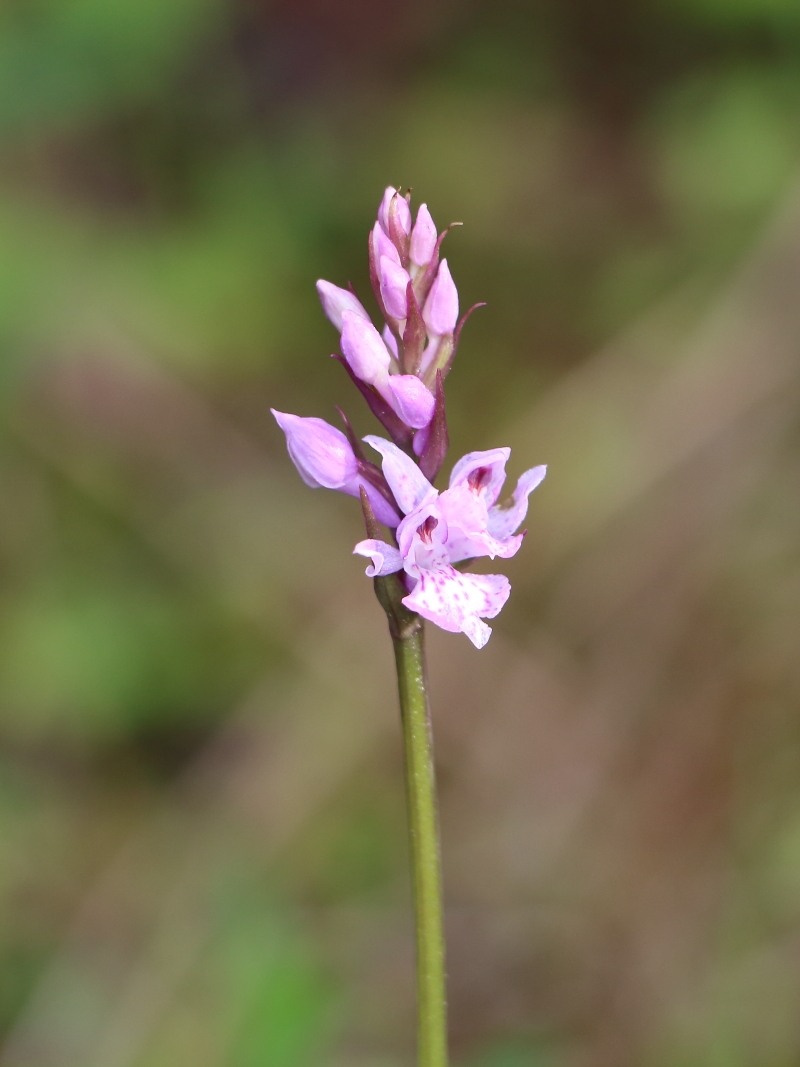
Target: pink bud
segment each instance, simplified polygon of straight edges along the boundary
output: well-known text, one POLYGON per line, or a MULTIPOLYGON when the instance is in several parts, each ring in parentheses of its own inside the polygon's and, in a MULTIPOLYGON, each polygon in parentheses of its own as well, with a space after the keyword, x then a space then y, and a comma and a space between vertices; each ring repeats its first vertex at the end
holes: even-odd
POLYGON ((389 527, 396 527, 401 517, 378 489, 359 472, 358 461, 346 436, 336 428, 319 418, 305 418, 271 409, 273 415, 286 436, 289 454, 306 485, 315 488, 323 487, 340 491, 358 499, 362 486, 366 491, 376 518, 389 527))
POLYGON ((386 387, 386 396, 398 416, 409 426, 415 429, 421 429, 429 424, 433 416, 436 400, 420 379, 413 375, 392 375, 388 380, 386 387))
POLYGON ((407 287, 410 280, 408 273, 397 263, 393 260, 384 256, 379 261, 380 290, 388 315, 396 319, 403 320, 407 317, 407 287))
POLYGON ((380 263, 381 258, 385 257, 393 261, 399 266, 401 266, 400 257, 397 249, 393 243, 380 227, 380 225, 376 223, 373 230, 373 245, 376 262, 380 263))
POLYGON ((427 206, 423 203, 418 210, 415 224, 411 234, 410 247, 410 259, 417 267, 425 267, 430 261, 434 253, 437 237, 437 231, 427 206))
POLYGON ((397 219, 403 232, 407 234, 411 231, 411 213, 406 199, 393 187, 389 186, 385 191, 378 212, 378 221, 384 232, 388 237, 390 233, 389 224, 389 209, 392 201, 396 196, 395 205, 397 213, 397 219))
POLYGON ((452 334, 455 329, 458 318, 458 294, 447 264, 446 259, 441 261, 438 271, 423 309, 422 316, 430 334, 437 336, 452 334))
POLYGON ((340 333, 342 328, 342 315, 345 310, 358 314, 369 322, 369 315, 354 294, 327 281, 319 279, 316 284, 317 289, 325 315, 340 333))
POLYGON ((320 418, 305 418, 271 409, 273 415, 286 436, 288 452, 304 482, 312 488, 323 487, 333 489, 341 489, 354 480, 358 472, 357 461, 350 444, 344 434, 320 418))
POLYGON ((370 321, 351 311, 344 311, 342 315, 343 323, 341 338, 341 349, 352 371, 360 380, 373 385, 383 381, 388 372, 391 361, 390 354, 376 329, 370 321))

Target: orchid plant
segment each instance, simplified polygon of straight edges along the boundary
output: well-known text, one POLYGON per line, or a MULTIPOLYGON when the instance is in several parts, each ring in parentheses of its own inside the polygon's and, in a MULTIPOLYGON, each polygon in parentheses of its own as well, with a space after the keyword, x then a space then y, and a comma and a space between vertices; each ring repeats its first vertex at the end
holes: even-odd
POLYGON ((513 557, 525 536, 516 532, 527 514, 528 496, 545 477, 546 466, 536 466, 522 474, 509 501, 499 504, 510 448, 470 452, 454 465, 447 488, 440 492, 433 484, 444 462, 449 443, 445 407, 444 381, 450 371, 464 323, 474 307, 459 320, 459 297, 446 260, 439 257, 442 242, 450 227, 438 234, 427 205, 421 204, 413 223, 409 197, 388 186, 369 237, 369 277, 384 326, 380 333, 354 292, 320 279, 316 285, 324 312, 340 334, 340 354, 336 356, 391 440, 373 434, 362 439, 381 457, 380 468, 368 459, 342 411, 344 432, 321 419, 273 411, 299 474, 308 486, 334 489, 360 499, 368 537, 355 545, 354 552, 369 559, 365 574, 374 579, 376 595, 387 616, 395 651, 404 737, 417 940, 418 1060, 421 1067, 444 1067, 447 1061, 446 1010, 440 852, 432 743, 424 664, 423 619, 451 632, 462 632, 480 649, 492 634, 484 619, 496 617, 509 597, 510 585, 505 575, 468 573, 464 570, 476 557, 513 557))

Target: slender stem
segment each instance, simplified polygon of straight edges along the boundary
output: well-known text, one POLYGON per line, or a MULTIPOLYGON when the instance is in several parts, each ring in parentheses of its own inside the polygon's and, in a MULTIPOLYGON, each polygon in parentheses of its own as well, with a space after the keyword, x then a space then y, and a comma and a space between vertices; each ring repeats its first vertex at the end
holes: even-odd
POLYGON ((432 737, 426 687, 422 620, 412 616, 413 626, 392 628, 404 737, 409 827, 416 925, 418 1022, 418 1067, 447 1067, 447 1033, 441 868, 432 737))
MULTIPOLYGON (((374 579, 376 597, 386 613, 395 653, 404 740, 410 844, 416 928, 418 1035, 418 1067, 447 1067, 447 1034, 442 885, 432 736, 426 687, 423 619, 403 605, 407 590, 397 573, 374 579)), ((380 531, 363 485, 360 494, 368 537, 380 539, 380 531)))

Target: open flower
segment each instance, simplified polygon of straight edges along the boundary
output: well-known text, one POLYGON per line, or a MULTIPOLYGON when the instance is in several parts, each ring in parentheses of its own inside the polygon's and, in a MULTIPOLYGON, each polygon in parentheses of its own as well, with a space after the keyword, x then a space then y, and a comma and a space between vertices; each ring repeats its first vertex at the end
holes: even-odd
POLYGON ((448 631, 465 633, 477 647, 484 647, 492 630, 482 619, 497 616, 510 594, 510 585, 506 576, 468 574, 457 571, 453 564, 479 556, 508 558, 518 551, 524 535, 514 533, 527 513, 529 493, 545 478, 546 466, 538 466, 521 475, 508 507, 496 505, 505 477, 505 466, 511 449, 503 448, 469 453, 454 466, 448 489, 439 493, 428 481, 413 460, 393 444, 381 438, 368 435, 364 440, 383 455, 383 473, 405 517, 397 528, 397 547, 373 538, 359 542, 353 551, 372 560, 365 573, 372 578, 404 570, 409 592, 402 602, 405 606, 448 631))

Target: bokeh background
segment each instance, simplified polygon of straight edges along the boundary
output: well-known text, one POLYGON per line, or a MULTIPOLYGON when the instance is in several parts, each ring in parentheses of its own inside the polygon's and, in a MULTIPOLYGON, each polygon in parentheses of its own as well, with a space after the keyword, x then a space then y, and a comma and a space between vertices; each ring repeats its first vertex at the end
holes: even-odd
POLYGON ((444 840, 453 1057, 457 1067, 790 1067, 800 1062, 800 12, 797 0, 406 0, 6 0, 0 21, 0 1066, 28 1067, 409 1067, 413 1061, 412 936, 399 731, 385 623, 351 545, 363 534, 355 501, 301 485, 268 407, 330 418, 339 402, 363 434, 375 429, 330 354, 337 339, 315 301, 317 276, 368 292, 365 237, 386 183, 410 185, 440 225, 463 220, 446 245, 464 307, 480 299, 448 383, 453 452, 511 444, 511 474, 545 461, 551 472, 532 500, 526 549, 507 564, 514 595, 480 654, 463 637, 431 632, 429 647, 444 840))

